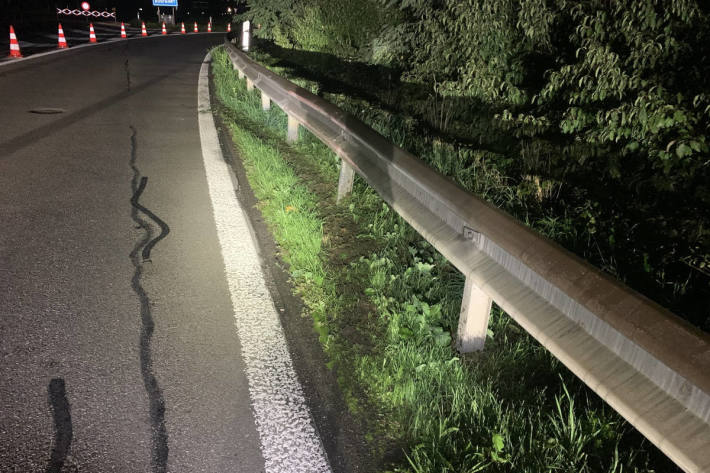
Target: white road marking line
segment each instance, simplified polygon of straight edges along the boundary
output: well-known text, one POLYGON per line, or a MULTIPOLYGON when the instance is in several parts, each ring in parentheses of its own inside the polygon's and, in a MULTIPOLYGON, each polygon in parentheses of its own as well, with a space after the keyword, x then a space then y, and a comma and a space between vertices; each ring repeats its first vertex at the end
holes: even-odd
POLYGON ((209 65, 212 57, 208 53, 201 67, 198 89, 198 116, 203 158, 211 200, 239 337, 249 386, 249 391, 267 473, 327 473, 331 471, 322 443, 313 425, 303 392, 296 376, 278 315, 266 285, 256 247, 250 232, 247 217, 236 196, 229 167, 222 155, 212 114, 209 93, 209 65))

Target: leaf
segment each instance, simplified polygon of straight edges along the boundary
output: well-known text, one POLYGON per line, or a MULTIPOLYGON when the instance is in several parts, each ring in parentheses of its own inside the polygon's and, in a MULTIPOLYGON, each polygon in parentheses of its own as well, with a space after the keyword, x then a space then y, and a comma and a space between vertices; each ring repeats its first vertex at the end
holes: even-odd
MULTIPOLYGON (((453 357, 445 362, 445 364, 450 366, 451 365, 456 362, 460 360, 458 357, 453 357)), ((701 267, 703 267, 702 264, 701 262, 701 267)))
POLYGON ((450 345, 451 341, 451 337, 449 333, 448 332, 444 332, 439 334, 434 337, 435 342, 438 346, 445 347, 450 345))
POLYGON ((405 340, 413 337, 414 333, 414 332, 406 327, 400 327, 399 330, 399 334, 400 338, 405 340))
POLYGON ((498 453, 502 452, 504 448, 504 440, 502 435, 496 433, 492 437, 492 445, 495 452, 498 453))
POLYGON ((639 113, 639 119, 642 125, 645 126, 647 123, 647 113, 645 107, 643 109, 642 107, 639 113))
POLYGON ((632 141, 626 145, 626 149, 631 152, 636 151, 640 146, 638 142, 636 141, 632 141))
POLYGON ((691 147, 684 143, 683 143, 676 148, 676 153, 679 158, 683 158, 692 154, 692 150, 691 147))

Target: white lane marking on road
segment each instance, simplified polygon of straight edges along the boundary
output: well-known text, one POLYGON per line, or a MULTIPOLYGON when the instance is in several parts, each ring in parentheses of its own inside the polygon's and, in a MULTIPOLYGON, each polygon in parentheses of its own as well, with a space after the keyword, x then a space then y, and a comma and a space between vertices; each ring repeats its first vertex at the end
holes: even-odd
POLYGON ((257 250, 249 229, 246 215, 236 197, 229 167, 223 158, 211 110, 209 91, 209 66, 211 57, 208 53, 201 67, 198 89, 198 116, 203 158, 211 200, 239 337, 245 365, 253 411, 265 461, 265 471, 269 473, 327 473, 331 471, 322 443, 313 425, 303 392, 296 376, 278 315, 264 279, 257 250))

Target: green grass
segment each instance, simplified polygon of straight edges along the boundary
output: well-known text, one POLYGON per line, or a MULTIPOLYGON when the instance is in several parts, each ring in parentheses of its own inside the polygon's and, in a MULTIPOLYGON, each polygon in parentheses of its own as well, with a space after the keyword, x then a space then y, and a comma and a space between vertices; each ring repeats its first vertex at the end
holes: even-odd
MULTIPOLYGON (((351 196, 340 205, 334 204, 339 162, 332 152, 305 130, 296 145, 285 143, 286 117, 278 108, 263 113, 257 92, 248 93, 243 83, 238 81, 223 50, 213 52, 214 86, 251 184, 292 276, 295 287, 307 307, 349 407, 363 423, 376 456, 392 458, 392 451, 402 453, 383 469, 400 472, 567 472, 676 471, 672 464, 497 307, 493 309, 485 351, 463 356, 452 349, 463 287, 463 277, 386 204, 358 178, 351 196)), ((501 175, 479 162, 472 172, 480 190, 507 200, 501 175)))

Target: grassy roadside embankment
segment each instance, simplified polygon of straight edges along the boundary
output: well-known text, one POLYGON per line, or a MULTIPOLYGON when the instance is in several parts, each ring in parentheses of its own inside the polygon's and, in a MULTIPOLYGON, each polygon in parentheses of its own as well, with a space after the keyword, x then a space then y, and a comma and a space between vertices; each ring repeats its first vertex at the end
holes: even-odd
MULTIPOLYGON (((278 108, 263 113, 257 93, 248 93, 243 83, 238 80, 224 51, 213 51, 214 92, 224 106, 224 115, 262 212, 281 249, 296 288, 306 306, 350 408, 361 419, 371 435, 373 445, 383 457, 389 450, 402 448, 404 456, 389 468, 395 471, 434 472, 514 471, 519 472, 562 471, 577 472, 676 471, 666 459, 498 308, 492 314, 486 351, 459 357, 451 347, 452 330, 456 327, 464 278, 358 178, 351 197, 339 206, 334 205, 339 163, 334 154, 307 132, 302 131, 302 140, 292 146, 285 143, 286 117, 278 108)), ((497 186, 501 176, 481 163, 475 170, 480 187, 497 186)))

